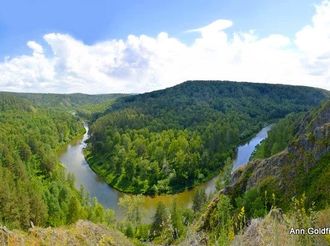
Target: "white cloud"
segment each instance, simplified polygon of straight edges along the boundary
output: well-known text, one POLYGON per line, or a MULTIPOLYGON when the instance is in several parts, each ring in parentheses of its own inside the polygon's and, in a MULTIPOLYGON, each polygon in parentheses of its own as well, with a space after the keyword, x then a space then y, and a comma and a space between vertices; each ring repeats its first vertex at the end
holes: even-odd
POLYGON ((43 54, 43 47, 41 45, 34 41, 28 41, 27 44, 27 46, 33 50, 33 53, 34 55, 43 54))
POLYGON ((201 33, 202 36, 206 36, 211 35, 218 32, 226 29, 232 26, 233 25, 232 21, 223 19, 219 19, 204 27, 189 30, 186 32, 197 32, 201 33))
POLYGON ((27 42, 28 47, 32 49, 32 54, 6 59, 0 64, 0 90, 20 91, 105 93, 120 92, 141 92, 168 87, 186 80, 200 79, 211 80, 229 80, 297 84, 319 87, 330 89, 330 22, 330 1, 325 1, 316 7, 316 11, 311 23, 297 32, 294 40, 276 33, 262 38, 250 31, 228 35, 227 30, 234 24, 229 20, 218 20, 204 27, 188 30, 201 34, 190 46, 164 32, 155 37, 129 35, 126 40, 110 40, 91 45, 87 45, 67 34, 51 33, 44 35, 44 39, 50 49, 49 54, 45 54, 44 47, 34 41, 27 42))
POLYGON ((295 43, 297 47, 301 53, 301 62, 303 65, 307 74, 312 76, 316 78, 318 85, 330 89, 330 21, 330 1, 325 1, 317 7, 316 5, 316 13, 313 18, 311 25, 306 26, 300 31, 296 34, 296 38, 295 43))

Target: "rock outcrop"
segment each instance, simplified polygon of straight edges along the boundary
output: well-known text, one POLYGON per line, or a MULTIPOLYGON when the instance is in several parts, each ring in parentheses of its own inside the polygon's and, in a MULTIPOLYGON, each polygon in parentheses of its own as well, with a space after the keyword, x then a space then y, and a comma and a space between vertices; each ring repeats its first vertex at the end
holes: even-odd
POLYGON ((225 189, 225 193, 242 192, 246 191, 259 184, 265 179, 270 177, 276 181, 280 189, 285 191, 294 179, 298 176, 298 172, 303 172, 308 173, 309 170, 317 165, 320 159, 330 152, 330 101, 326 102, 319 109, 312 112, 305 117, 300 124, 297 130, 297 133, 294 139, 285 150, 269 158, 261 160, 253 160, 244 167, 237 170, 233 173, 230 186, 225 189))
POLYGON ((0 227, 0 245, 49 245, 68 245, 72 246, 95 245, 119 245, 126 246, 133 245, 124 235, 115 229, 111 229, 102 225, 95 224, 89 221, 78 220, 74 225, 52 228, 40 228, 36 227, 32 228, 27 232, 24 232, 16 230, 13 231, 9 230, 5 227, 0 227))

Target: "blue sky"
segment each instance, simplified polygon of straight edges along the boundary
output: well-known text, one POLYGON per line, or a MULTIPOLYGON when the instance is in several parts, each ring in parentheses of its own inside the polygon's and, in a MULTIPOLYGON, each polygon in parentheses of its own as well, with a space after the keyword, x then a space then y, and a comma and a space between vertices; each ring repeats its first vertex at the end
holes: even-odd
POLYGON ((281 0, 277 1, 243 0, 224 1, 220 0, 166 0, 115 0, 51 0, 2 0, 0 11, 0 57, 18 54, 26 51, 26 40, 41 40, 44 33, 56 32, 67 33, 88 44, 111 38, 125 38, 130 34, 137 34, 156 35, 160 32, 164 31, 189 43, 194 36, 185 33, 185 30, 206 25, 217 19, 230 19, 236 23, 230 31, 248 30, 253 29, 260 35, 266 35, 272 33, 280 33, 291 37, 295 32, 308 23, 314 12, 313 5, 321 2, 314 0, 281 0))
POLYGON ((141 92, 168 87, 189 79, 211 79, 277 83, 305 85, 330 89, 330 45, 330 0, 281 0, 277 1, 245 0, 224 1, 220 0, 133 0, 65 0, 50 1, 46 0, 1 0, 0 17, 0 90, 43 92, 83 92, 88 93, 141 92))

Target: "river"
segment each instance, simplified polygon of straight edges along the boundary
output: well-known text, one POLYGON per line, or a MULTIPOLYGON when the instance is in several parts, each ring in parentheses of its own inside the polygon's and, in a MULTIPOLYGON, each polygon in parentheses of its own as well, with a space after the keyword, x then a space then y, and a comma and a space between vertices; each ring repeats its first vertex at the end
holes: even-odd
MULTIPOLYGON (((67 172, 74 174, 75 178, 75 186, 79 189, 82 185, 91 197, 96 197, 101 204, 107 208, 111 208, 115 211, 117 219, 121 219, 123 216, 123 212, 118 204, 119 198, 125 194, 118 191, 108 185, 98 176, 92 171, 85 159, 83 154, 83 150, 86 146, 85 142, 88 138, 88 127, 85 125, 86 132, 83 137, 83 138, 68 145, 66 149, 60 154, 60 160, 66 168, 67 172)), ((171 205, 173 201, 176 201, 178 207, 191 207, 194 195, 198 188, 203 188, 208 195, 216 190, 216 184, 215 186, 217 176, 209 181, 187 191, 172 195, 161 195, 153 197, 148 196, 144 196, 141 209, 143 216, 145 222, 150 221, 155 211, 157 205, 160 201, 167 205, 171 205)), ((233 163, 233 170, 247 163, 256 146, 264 139, 266 138, 271 126, 267 126, 261 130, 258 134, 247 143, 238 147, 236 158, 233 163)))

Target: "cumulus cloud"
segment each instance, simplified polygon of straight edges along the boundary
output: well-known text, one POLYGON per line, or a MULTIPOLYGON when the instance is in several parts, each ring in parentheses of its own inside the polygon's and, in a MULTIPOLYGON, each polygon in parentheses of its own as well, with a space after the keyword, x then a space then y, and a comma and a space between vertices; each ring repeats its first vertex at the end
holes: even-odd
POLYGON ((44 50, 43 52, 43 47, 41 45, 34 41, 28 41, 27 44, 27 46, 33 50, 33 55, 43 54, 44 50))
POLYGON ((164 32, 160 33, 156 37, 129 35, 126 40, 109 40, 91 45, 86 44, 67 34, 55 33, 46 34, 43 38, 51 52, 46 53, 43 46, 34 41, 27 42, 27 46, 32 50, 31 55, 24 55, 6 59, 0 64, 0 90, 18 91, 106 93, 119 92, 141 92, 168 87, 184 81, 197 79, 206 80, 232 80, 306 85, 330 89, 330 28, 330 1, 325 1, 316 7, 315 14, 310 24, 297 31, 295 38, 291 39, 280 34, 274 34, 264 37, 260 37, 252 31, 236 33, 229 35, 226 30, 234 24, 229 20, 218 20, 204 27, 196 28, 187 31, 199 33, 199 37, 194 40, 192 44, 188 45, 164 32))
POLYGON ((306 72, 310 75, 315 76, 320 82, 324 79, 325 87, 329 89, 330 87, 330 27, 330 1, 323 1, 320 6, 316 6, 316 13, 313 18, 311 24, 306 26, 300 31, 296 34, 296 38, 295 43, 297 47, 301 52, 301 62, 304 67, 306 72))

